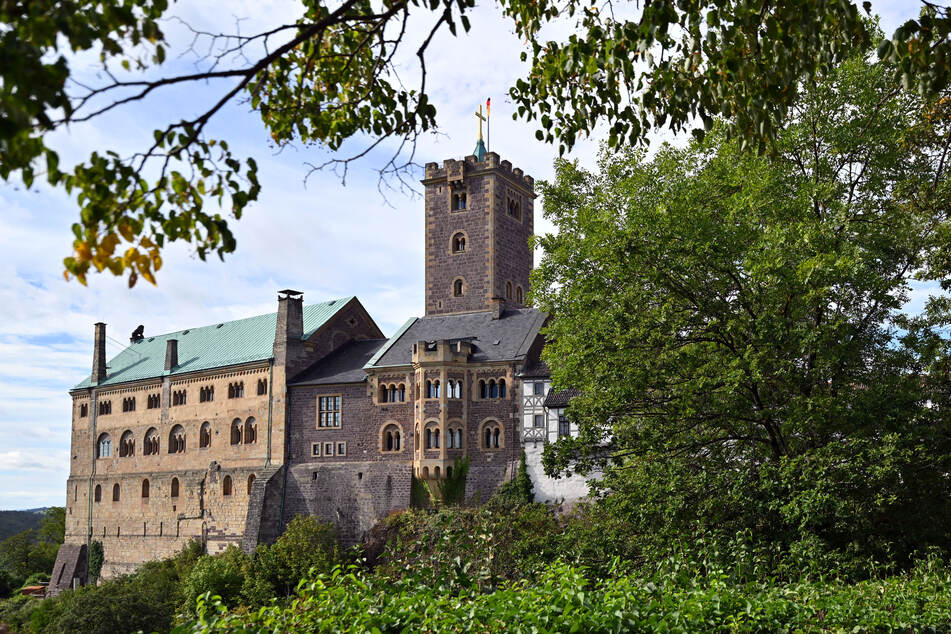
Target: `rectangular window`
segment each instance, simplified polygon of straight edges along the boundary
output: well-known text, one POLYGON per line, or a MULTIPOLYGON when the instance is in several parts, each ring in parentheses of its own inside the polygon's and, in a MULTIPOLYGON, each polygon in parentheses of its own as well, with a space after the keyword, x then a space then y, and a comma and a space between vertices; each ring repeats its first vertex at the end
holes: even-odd
POLYGON ((335 395, 333 396, 324 396, 318 397, 318 411, 317 428, 339 428, 341 425, 341 396, 335 395))
POLYGON ((315 457, 320 457, 321 453, 321 444, 319 443, 313 443, 312 446, 312 455, 315 457))
POLYGON ((346 442, 336 442, 336 452, 338 456, 346 456, 346 442))
POLYGON ((538 382, 534 382, 533 387, 533 391, 534 395, 545 395, 544 382, 539 380, 538 382))
POLYGON ((570 435, 570 422, 564 414, 560 414, 558 418, 559 424, 558 433, 559 437, 565 437, 570 435))
POLYGON ((539 427, 543 427, 544 425, 544 415, 540 414, 535 414, 534 417, 534 427, 538 428, 539 427))
POLYGON ((324 442, 323 445, 323 457, 330 457, 334 456, 334 442, 324 442))

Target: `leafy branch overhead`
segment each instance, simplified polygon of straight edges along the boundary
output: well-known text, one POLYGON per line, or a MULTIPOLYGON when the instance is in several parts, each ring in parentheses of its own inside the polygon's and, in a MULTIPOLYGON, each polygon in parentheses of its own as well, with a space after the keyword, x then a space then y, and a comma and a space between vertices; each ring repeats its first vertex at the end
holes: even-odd
MULTIPOLYGON (((436 127, 436 110, 427 97, 427 56, 438 32, 468 30, 473 0, 348 0, 333 2, 305 0, 299 19, 249 35, 192 31, 196 42, 208 43, 203 66, 185 74, 159 75, 170 52, 163 28, 172 12, 166 0, 68 0, 56 3, 18 2, 0 4, 2 59, 0 66, 0 177, 22 179, 29 188, 39 176, 75 195, 80 208, 72 254, 64 260, 66 275, 85 283, 89 272, 108 271, 135 284, 140 276, 154 284, 164 246, 178 240, 190 245, 201 258, 229 253, 237 247, 230 226, 260 194, 255 161, 234 156, 225 139, 208 138, 207 126, 229 102, 246 101, 256 111, 276 144, 318 144, 335 154, 323 166, 347 167, 388 140, 395 140, 396 152, 378 169, 382 179, 406 184, 419 135, 436 127), (193 118, 165 122, 155 130, 153 143, 128 157, 100 149, 79 165, 62 168, 48 134, 145 101, 172 87, 184 87, 211 80, 220 90, 208 108, 193 118), (70 62, 83 51, 98 54, 102 70, 94 84, 76 76, 70 62), (415 82, 406 87, 396 72, 395 55, 405 49, 415 61, 415 82), (426 24, 418 40, 412 40, 410 18, 426 24), (363 144, 356 153, 343 153, 343 145, 352 139, 363 144)), ((500 7, 529 45, 530 71, 510 89, 518 117, 538 123, 537 137, 567 151, 599 123, 607 123, 610 144, 641 144, 652 129, 664 126, 679 132, 701 121, 707 130, 721 116, 744 144, 766 149, 804 81, 836 66, 852 51, 876 38, 863 10, 851 3, 820 0, 753 3, 741 0, 635 3, 503 0, 500 7), (572 21, 576 33, 563 42, 538 40, 545 25, 562 20, 572 21)), ((920 19, 905 24, 877 49, 897 70, 896 83, 931 96, 948 87, 950 14, 946 8, 925 1, 920 19)))

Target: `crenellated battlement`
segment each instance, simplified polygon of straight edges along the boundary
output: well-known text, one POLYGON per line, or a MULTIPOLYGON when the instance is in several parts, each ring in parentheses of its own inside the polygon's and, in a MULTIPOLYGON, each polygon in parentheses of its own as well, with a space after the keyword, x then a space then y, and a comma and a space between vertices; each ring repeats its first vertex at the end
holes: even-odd
POLYGON ((490 172, 499 172, 505 175, 513 182, 524 186, 534 197, 534 178, 524 173, 522 169, 513 166, 509 160, 503 160, 496 152, 487 152, 483 161, 479 161, 475 155, 469 155, 461 159, 445 159, 441 167, 437 162, 430 162, 425 165, 425 179, 421 182, 425 185, 462 180, 469 176, 476 176, 486 174, 490 172))

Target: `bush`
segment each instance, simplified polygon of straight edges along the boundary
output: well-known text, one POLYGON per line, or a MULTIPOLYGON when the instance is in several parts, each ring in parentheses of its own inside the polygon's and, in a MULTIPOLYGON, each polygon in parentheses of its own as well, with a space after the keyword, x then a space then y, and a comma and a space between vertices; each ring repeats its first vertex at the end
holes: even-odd
POLYGON ((95 540, 90 543, 88 559, 89 564, 88 577, 88 583, 94 585, 99 579, 104 561, 104 554, 102 542, 95 540))
POLYGON ((470 631, 670 632, 857 631, 946 631, 951 620, 951 574, 940 562, 931 560, 907 575, 849 585, 840 583, 760 584, 732 585, 714 570, 705 574, 673 560, 650 576, 591 577, 581 569, 559 563, 549 567, 535 583, 509 582, 488 593, 473 590, 450 594, 429 584, 428 578, 411 576, 395 581, 351 569, 315 576, 301 586, 300 596, 287 606, 275 605, 247 614, 229 614, 221 603, 205 605, 198 620, 178 626, 174 633, 205 632, 244 632, 403 631, 449 632, 470 631))
POLYGON ((227 605, 234 606, 239 603, 249 561, 248 556, 238 547, 231 545, 223 552, 217 556, 206 555, 199 558, 182 584, 183 606, 187 613, 194 614, 197 598, 206 592, 218 597, 227 605))

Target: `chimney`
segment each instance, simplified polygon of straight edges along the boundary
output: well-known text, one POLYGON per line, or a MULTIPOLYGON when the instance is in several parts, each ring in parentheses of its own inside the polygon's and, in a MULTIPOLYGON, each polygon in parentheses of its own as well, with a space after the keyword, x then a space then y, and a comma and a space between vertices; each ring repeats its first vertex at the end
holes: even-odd
POLYGON ((273 349, 274 363, 278 365, 293 366, 301 355, 302 349, 303 323, 303 293, 289 289, 279 291, 276 329, 273 349))
POLYGON ((168 339, 166 348, 165 371, 172 371, 178 364, 178 339, 168 339))
POLYGON ((500 297, 493 297, 491 300, 492 319, 496 320, 500 319, 503 312, 505 308, 505 300, 500 297))
POLYGON ((94 346, 94 355, 91 380, 92 384, 97 384, 105 379, 107 374, 106 361, 106 324, 98 321, 95 325, 94 346))

